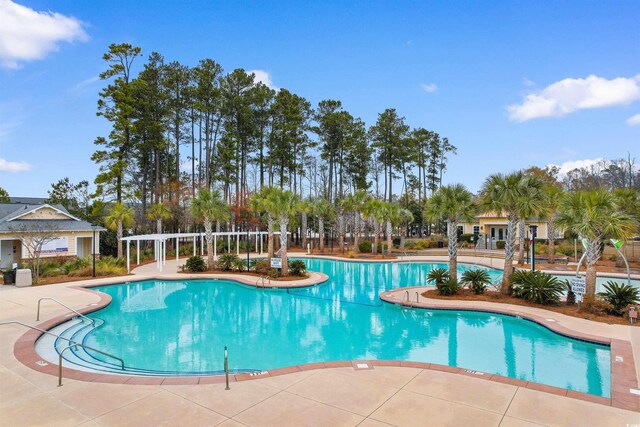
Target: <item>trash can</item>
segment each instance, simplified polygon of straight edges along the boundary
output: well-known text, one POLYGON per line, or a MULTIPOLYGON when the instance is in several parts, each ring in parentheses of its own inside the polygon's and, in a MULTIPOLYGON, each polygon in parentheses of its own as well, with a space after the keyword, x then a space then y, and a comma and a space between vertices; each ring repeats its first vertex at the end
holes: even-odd
POLYGON ((16 287, 27 287, 32 285, 32 277, 31 270, 29 269, 18 269, 15 274, 16 274, 15 283, 16 287))
POLYGON ((438 240, 438 248, 444 248, 444 241, 440 240, 439 242, 438 240))
POLYGON ((16 276, 16 270, 14 269, 12 270, 7 270, 3 271, 3 276, 4 284, 7 285, 11 285, 15 284, 16 276))

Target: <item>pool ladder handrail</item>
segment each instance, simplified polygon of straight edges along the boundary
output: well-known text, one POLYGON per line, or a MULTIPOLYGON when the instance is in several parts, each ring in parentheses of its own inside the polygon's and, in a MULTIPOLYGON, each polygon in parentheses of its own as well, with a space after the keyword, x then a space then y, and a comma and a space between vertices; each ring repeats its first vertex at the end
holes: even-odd
MULTIPOLYGON (((406 300, 408 304, 411 304, 410 295, 408 290, 405 290, 405 292, 401 301, 401 305, 404 305, 404 302, 406 298, 406 300)), ((419 294, 417 290, 415 293, 415 303, 419 303, 419 294)))
POLYGON ((27 324, 17 320, 8 321, 0 322, 0 326, 10 324, 17 324, 31 329, 36 330, 44 334, 47 334, 66 341, 72 344, 63 349, 59 354, 59 358, 58 373, 59 381, 58 386, 62 386, 62 356, 65 351, 73 347, 79 346, 85 349, 91 350, 117 360, 119 361, 121 366, 121 370, 125 371, 125 364, 123 359, 105 352, 86 345, 85 344, 76 342, 69 339, 37 327, 32 325, 27 324))
POLYGON ((264 288, 265 286, 265 279, 267 279, 270 286, 271 284, 271 279, 270 277, 265 275, 261 275, 256 281, 256 282, 255 286, 264 288), (261 282, 261 286, 258 286, 258 283, 261 282))
POLYGON ((54 298, 50 297, 43 297, 38 300, 37 309, 37 316, 36 321, 40 321, 40 314, 41 302, 44 300, 48 300, 53 301, 62 306, 73 312, 84 319, 88 320, 91 323, 95 326, 95 319, 92 319, 70 307, 58 300, 54 298))

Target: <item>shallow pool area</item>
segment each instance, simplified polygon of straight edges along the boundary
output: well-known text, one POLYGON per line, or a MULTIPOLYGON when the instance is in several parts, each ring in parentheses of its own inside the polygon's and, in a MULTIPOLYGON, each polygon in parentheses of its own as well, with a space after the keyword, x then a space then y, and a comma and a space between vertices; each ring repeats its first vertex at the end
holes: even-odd
MULTIPOLYGON (((307 259, 308 269, 325 273, 330 277, 327 282, 313 287, 285 290, 258 289, 227 280, 142 281, 94 288, 111 296, 113 301, 106 307, 89 315, 98 320, 95 326, 76 320, 59 327, 66 335, 124 359, 128 375, 195 375, 218 374, 223 370, 223 347, 228 346, 231 372, 258 371, 308 363, 347 360, 397 360, 435 363, 512 377, 606 397, 610 396, 611 372, 610 350, 608 346, 567 338, 531 321, 506 315, 468 311, 405 309, 380 301, 379 294, 387 290, 405 286, 424 284, 429 270, 446 265, 435 263, 373 263, 307 259)), ((117 373, 117 363, 99 354, 83 351, 66 352, 67 363, 91 365, 93 369, 117 373)), ((500 279, 501 271, 488 269, 492 278, 500 279)), ((460 272, 476 266, 459 265, 460 272)))

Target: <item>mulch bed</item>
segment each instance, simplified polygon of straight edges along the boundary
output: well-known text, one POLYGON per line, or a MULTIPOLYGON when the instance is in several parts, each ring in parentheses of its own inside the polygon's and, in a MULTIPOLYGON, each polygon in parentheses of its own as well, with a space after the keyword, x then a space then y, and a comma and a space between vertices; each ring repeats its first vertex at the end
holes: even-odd
POLYGON ((605 315, 599 316, 589 313, 578 311, 578 305, 566 305, 562 303, 559 305, 542 305, 533 303, 516 297, 504 295, 498 292, 492 291, 488 291, 483 294, 477 295, 466 289, 459 291, 456 295, 450 296, 442 296, 437 293, 436 289, 424 291, 421 295, 426 298, 454 301, 458 300, 469 301, 483 301, 508 304, 531 307, 540 308, 570 316, 610 324, 616 324, 636 326, 640 326, 640 322, 631 324, 628 319, 611 315, 605 315))

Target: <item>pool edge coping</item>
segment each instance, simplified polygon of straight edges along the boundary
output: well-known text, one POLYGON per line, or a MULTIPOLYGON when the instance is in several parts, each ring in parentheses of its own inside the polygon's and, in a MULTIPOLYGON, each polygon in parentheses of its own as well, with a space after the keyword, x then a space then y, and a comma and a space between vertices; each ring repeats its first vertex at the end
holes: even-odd
MULTIPOLYGON (((563 336, 610 346, 611 358, 611 397, 607 398, 543 384, 458 367, 422 362, 387 360, 365 360, 320 362, 296 365, 250 374, 230 374, 230 382, 253 380, 313 369, 348 367, 356 368, 356 363, 367 363, 373 366, 410 367, 436 370, 500 382, 563 396, 633 411, 640 412, 640 396, 630 393, 629 389, 638 389, 638 385, 631 341, 605 337, 588 335, 556 324, 543 323, 544 318, 530 313, 524 313, 504 308, 461 307, 453 305, 449 307, 408 304, 399 304, 397 300, 391 301, 383 298, 384 291, 378 297, 387 303, 405 306, 409 308, 488 312, 524 318, 563 336), (622 357, 622 361, 618 362, 616 356, 622 357)), ((224 376, 131 376, 84 371, 63 366, 62 373, 64 378, 88 382, 148 385, 188 385, 224 383, 224 376)), ((37 363, 43 359, 35 350, 35 343, 44 333, 31 329, 18 338, 14 345, 14 357, 24 365, 38 372, 58 376, 58 364, 47 363, 43 366, 37 363)), ((99 297, 99 301, 76 310, 82 314, 92 313, 108 306, 113 299, 108 294, 96 291, 91 288, 151 280, 166 280, 177 281, 181 279, 149 276, 141 276, 131 280, 125 280, 114 278, 113 282, 77 284, 67 288, 93 293, 99 297)), ((76 313, 72 313, 52 318, 36 326, 46 331, 71 319, 76 313)), ((225 278, 243 285, 248 285, 237 280, 225 278)), ((419 287, 397 288, 395 291, 419 287)), ((212 279, 199 276, 200 279, 212 279)))

